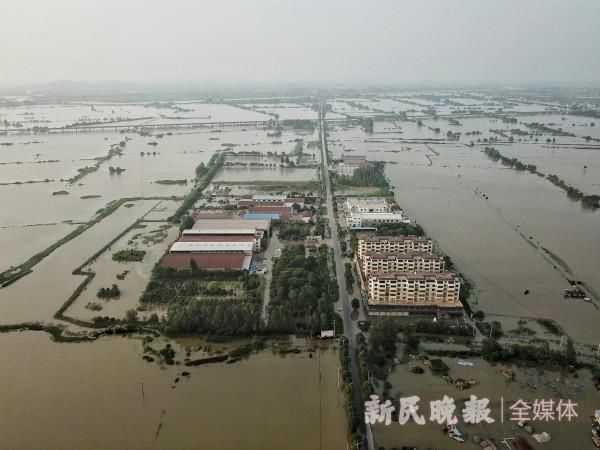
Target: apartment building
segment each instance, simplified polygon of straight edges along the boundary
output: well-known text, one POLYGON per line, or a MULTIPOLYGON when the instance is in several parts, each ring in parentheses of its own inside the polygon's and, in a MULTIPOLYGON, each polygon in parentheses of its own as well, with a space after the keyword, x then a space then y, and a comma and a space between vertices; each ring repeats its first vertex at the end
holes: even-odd
POLYGON ((359 259, 359 263, 363 276, 367 277, 375 273, 385 274, 401 272, 415 272, 438 273, 444 272, 445 268, 445 262, 443 256, 436 254, 421 252, 397 253, 389 253, 367 252, 359 259))
POLYGON ((377 236, 357 235, 358 241, 357 254, 360 259, 366 252, 385 253, 404 253, 419 252, 430 253, 434 250, 432 240, 426 237, 409 235, 401 236, 377 236))
POLYGON ((453 316, 463 314, 463 308, 459 300, 460 280, 458 276, 450 272, 438 273, 426 273, 402 272, 389 274, 373 274, 368 277, 368 304, 370 314, 388 314, 413 316, 434 315, 438 316, 443 315, 453 316))

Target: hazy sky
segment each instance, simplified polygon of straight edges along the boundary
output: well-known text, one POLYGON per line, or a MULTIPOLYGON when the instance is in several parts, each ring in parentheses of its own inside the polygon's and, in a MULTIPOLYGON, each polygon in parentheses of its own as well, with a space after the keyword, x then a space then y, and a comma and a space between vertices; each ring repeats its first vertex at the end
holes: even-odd
POLYGON ((0 0, 0 82, 32 82, 62 80, 99 81, 103 80, 185 82, 219 81, 282 82, 359 82, 379 83, 402 82, 583 82, 600 83, 600 0, 182 0, 0 0))

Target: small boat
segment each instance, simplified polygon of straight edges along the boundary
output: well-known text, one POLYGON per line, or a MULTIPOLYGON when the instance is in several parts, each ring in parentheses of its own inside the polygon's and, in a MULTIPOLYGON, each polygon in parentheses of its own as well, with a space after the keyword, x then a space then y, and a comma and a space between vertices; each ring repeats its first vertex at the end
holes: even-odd
POLYGON ((465 440, 462 435, 462 434, 458 428, 454 425, 444 425, 446 426, 442 427, 442 431, 448 435, 448 437, 458 442, 465 442, 465 440))

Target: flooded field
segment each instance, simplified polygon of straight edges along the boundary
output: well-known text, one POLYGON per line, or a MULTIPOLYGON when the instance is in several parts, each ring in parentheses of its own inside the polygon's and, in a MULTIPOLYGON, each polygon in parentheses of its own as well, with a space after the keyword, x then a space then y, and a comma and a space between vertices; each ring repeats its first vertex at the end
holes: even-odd
MULTIPOLYGON (((544 448, 549 450, 578 449, 586 450, 594 448, 590 438, 590 417, 600 404, 600 396, 592 384, 589 372, 583 371, 578 378, 567 377, 559 372, 511 367, 516 371, 515 381, 507 382, 500 372, 507 367, 501 365, 493 366, 482 360, 472 359, 473 367, 460 367, 454 358, 441 358, 450 368, 450 376, 456 379, 475 380, 479 383, 466 390, 459 390, 440 377, 432 374, 426 369, 425 375, 409 373, 405 364, 397 366, 388 378, 392 385, 392 398, 407 397, 415 394, 420 397, 420 414, 425 415, 426 423, 422 426, 410 422, 406 424, 374 425, 377 444, 386 448, 423 446, 423 436, 427 435, 426 448, 458 449, 463 448, 470 449, 481 448, 471 440, 474 434, 492 438, 498 448, 506 448, 501 440, 519 435, 523 436, 536 448, 544 448), (539 446, 513 419, 511 407, 519 399, 530 401, 537 399, 571 400, 577 404, 576 411, 578 416, 569 423, 566 419, 546 422, 540 421, 530 422, 536 433, 547 432, 553 437, 550 442, 539 446), (455 442, 442 433, 438 424, 429 421, 430 401, 442 399, 444 395, 454 399, 459 430, 466 435, 466 443, 455 442), (494 423, 464 424, 461 411, 470 395, 489 399, 490 417, 494 419, 494 423), (504 417, 502 413, 502 401, 504 405, 504 417)), ((419 363, 410 361, 411 366, 419 363)))
MULTIPOLYGON (((180 232, 169 220, 195 184, 196 168, 218 152, 225 152, 224 165, 211 181, 231 187, 234 195, 283 190, 287 187, 318 192, 319 134, 310 123, 297 128, 266 121, 316 120, 317 113, 309 101, 246 101, 242 104, 190 102, 117 104, 81 104, 2 109, 2 131, 16 126, 63 126, 77 122, 128 125, 187 124, 176 128, 57 134, 0 135, 0 243, 3 251, 0 270, 18 265, 91 220, 116 201, 122 202, 116 210, 42 259, 29 274, 0 290, 0 324, 32 322, 62 323, 53 317, 86 278, 72 273, 78 267, 96 274, 63 314, 87 322, 98 316, 123 318, 128 310, 137 309, 140 320, 161 309, 147 310, 138 304, 155 264, 180 232), (118 251, 131 249, 145 252, 138 262, 118 262, 112 258, 118 251), (121 296, 110 300, 98 298, 99 290, 118 283, 121 296), (198 123, 212 124, 210 128, 188 128, 198 123)), ((516 171, 490 159, 482 150, 489 145, 547 174, 552 173, 589 194, 600 191, 600 152, 592 139, 600 135, 589 119, 571 116, 564 120, 555 106, 480 97, 400 93, 337 98, 327 119, 386 115, 386 120, 375 120, 373 133, 366 133, 356 122, 331 124, 327 145, 335 158, 354 155, 387 162, 386 171, 400 206, 422 226, 476 288, 474 307, 510 329, 523 317, 554 319, 576 342, 597 345, 600 296, 592 302, 562 299, 569 279, 582 280, 591 292, 600 292, 597 270, 600 265, 600 212, 583 208, 546 179, 526 171, 516 171), (573 136, 531 133, 522 122, 553 124, 560 122, 573 136), (501 109, 524 113, 516 123, 504 123, 496 117, 461 117, 478 109, 492 114, 501 109), (507 138, 514 127, 524 132, 511 141, 507 138)), ((53 344, 44 333, 19 332, 0 335, 7 362, 0 367, 0 379, 16 388, 0 395, 0 448, 109 448, 346 448, 344 399, 337 387, 338 354, 330 347, 310 358, 307 351, 283 357, 268 349, 234 364, 219 364, 190 368, 191 377, 180 376, 184 366, 163 366, 142 361, 142 342, 133 338, 102 338, 92 344, 53 344), (19 425, 27 420, 48 425, 33 433, 19 425), (125 425, 125 433, 104 432, 125 425)), ((584 409, 595 407, 588 375, 579 380, 556 381, 558 374, 519 370, 517 382, 505 385, 505 397, 561 395, 580 400, 584 409)), ((426 400, 455 389, 436 376, 408 374, 401 365, 391 375, 392 393, 414 393, 426 400)), ((475 377, 481 382, 471 392, 491 397, 502 376, 481 360, 472 368, 456 367, 456 361, 446 360, 453 376, 475 377)), ((422 428, 376 427, 376 443, 387 448, 422 444, 422 428)), ((512 423, 464 431, 502 437, 514 432, 512 423)), ((435 427, 426 427, 429 447, 455 448, 435 427)), ((589 430, 578 422, 568 434, 582 434, 582 449, 587 444, 589 430)), ((555 437, 550 450, 566 445, 557 428, 546 428, 555 437)), ((208 210, 224 203, 202 198, 195 202, 208 210)), ((468 391, 455 396, 464 400, 468 391)))
POLYGON ((255 181, 259 180, 270 181, 309 181, 316 178, 317 173, 315 169, 293 168, 283 168, 279 167, 265 168, 241 167, 226 167, 215 178, 215 182, 240 181, 255 181))
POLYGON ((83 281, 83 276, 71 274, 74 270, 136 221, 141 218, 160 202, 156 200, 144 200, 130 203, 131 207, 122 206, 109 216, 82 234, 60 247, 34 267, 33 272, 14 283, 0 290, 0 323, 7 324, 30 322, 50 322, 55 313, 83 281))
MULTIPOLYGON (((563 290, 569 286, 566 278, 581 280, 594 292, 600 292, 597 270, 600 264, 600 212, 582 208, 579 202, 568 199, 562 190, 545 179, 526 172, 515 171, 489 159, 482 151, 482 146, 471 147, 451 141, 419 143, 412 139, 432 139, 436 134, 426 126, 418 127, 413 123, 399 122, 400 130, 389 123, 378 123, 375 133, 367 135, 359 127, 331 131, 330 148, 335 158, 343 155, 364 154, 368 159, 388 161, 386 172, 394 187, 398 203, 436 240, 443 251, 452 257, 461 271, 477 286, 477 302, 488 315, 554 318, 573 338, 594 344, 598 338, 596 323, 600 317, 598 303, 563 300, 563 290)), ((572 167, 588 161, 588 170, 578 179, 593 193, 599 192, 600 172, 596 170, 596 150, 569 149, 572 167)), ((564 151, 546 148, 540 144, 514 144, 495 147, 503 154, 536 163, 536 154, 564 151)), ((546 156, 539 161, 539 167, 568 178, 569 165, 546 156)), ((469 119, 462 129, 481 131, 487 138, 491 125, 488 119, 469 119)), ((451 127, 446 125, 440 135, 451 127)), ((569 181, 575 177, 573 168, 569 181)), ((441 119, 430 123, 443 123, 441 119)))
POLYGON ((294 449, 345 448, 346 436, 343 397, 336 384, 339 357, 333 349, 326 348, 310 357, 307 352, 283 357, 265 350, 233 365, 217 364, 198 367, 160 366, 142 361, 140 340, 128 338, 105 338, 91 344, 55 344, 43 333, 20 332, 1 335, 0 343, 5 360, 0 368, 0 379, 13 387, 0 392, 0 447, 18 450, 75 448, 89 450, 104 448, 148 449, 245 448, 250 449, 279 448, 294 449), (181 377, 182 370, 190 371, 190 377, 181 377), (27 423, 36 424, 34 433, 27 423))
MULTIPOLYGON (((162 222, 141 222, 138 227, 135 227, 116 242, 92 263, 82 269, 87 272, 92 271, 97 275, 65 313, 68 316, 90 322, 95 316, 105 316, 123 318, 127 310, 136 309, 140 298, 150 278, 151 272, 156 263, 168 249, 173 241, 178 237, 179 231, 177 227, 171 224, 162 222), (113 260, 113 255, 118 252, 132 249, 146 252, 141 262, 122 262, 113 260), (98 299, 97 294, 101 288, 109 288, 113 284, 117 284, 121 293, 119 299, 98 299)), ((140 317, 145 318, 149 313, 139 313, 140 317)))
POLYGON ((184 121, 198 123, 268 120, 268 115, 259 112, 238 108, 232 105, 197 102, 131 103, 107 103, 100 102, 92 104, 77 103, 62 105, 48 105, 0 108, 0 115, 9 123, 0 123, 0 130, 5 129, 40 127, 63 127, 77 124, 98 125, 133 125, 178 122, 184 121))

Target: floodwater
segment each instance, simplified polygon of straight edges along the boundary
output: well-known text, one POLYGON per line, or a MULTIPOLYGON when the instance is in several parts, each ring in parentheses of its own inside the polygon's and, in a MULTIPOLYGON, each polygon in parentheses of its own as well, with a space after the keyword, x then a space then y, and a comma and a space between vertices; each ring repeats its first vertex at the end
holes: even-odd
POLYGON ((104 338, 89 344, 55 344, 44 333, 18 332, 3 335, 0 340, 3 362, 0 366, 0 378, 9 389, 0 390, 0 447, 15 450, 110 449, 195 449, 199 448, 246 449, 284 448, 293 450, 346 449, 346 426, 342 392, 337 389, 338 353, 327 347, 310 359, 307 352, 281 357, 266 350, 232 365, 222 363, 197 367, 171 366, 162 367, 142 360, 140 340, 131 338, 104 338), (190 378, 179 375, 184 369, 191 373, 190 378))
MULTIPOLYGON (((93 271, 96 275, 77 299, 66 311, 65 315, 82 320, 90 321, 97 316, 105 316, 123 318, 127 310, 134 309, 138 306, 140 297, 144 290, 150 278, 152 270, 157 262, 177 238, 179 233, 178 227, 162 222, 142 222, 140 225, 146 228, 134 228, 116 242, 94 262, 83 268, 84 271, 93 271), (146 252, 141 262, 125 262, 113 261, 112 256, 116 252, 127 249, 141 250, 146 252), (117 284, 121 293, 120 298, 107 300, 97 298, 97 292, 103 287, 108 288, 113 284, 117 284), (102 306, 101 310, 93 310, 90 305, 102 306)), ((144 318, 148 313, 139 313, 139 318, 144 318)))
MULTIPOLYGON (((293 150, 297 138, 304 138, 306 143, 317 138, 314 134, 298 133, 286 130, 278 137, 269 137, 269 130, 250 129, 179 130, 157 133, 152 136, 142 136, 131 133, 89 133, 28 136, 0 136, 0 142, 12 142, 11 146, 0 146, 0 203, 2 207, 0 218, 0 240, 12 242, 5 249, 0 266, 8 267, 18 264, 64 236, 58 231, 66 226, 37 228, 38 234, 22 231, 27 224, 60 224, 64 221, 85 222, 91 219, 95 212, 111 201, 126 197, 183 197, 193 187, 194 169, 201 163, 207 163, 215 151, 228 148, 222 144, 233 145, 233 151, 288 152, 293 150), (78 169, 95 164, 94 158, 106 156, 111 145, 127 140, 122 154, 102 163, 97 171, 84 176, 72 185, 63 180, 76 176, 78 169), (110 166, 126 169, 119 175, 110 175, 110 166), (175 184, 160 184, 162 180, 183 182, 175 184), (60 191, 67 191, 67 195, 51 195, 60 191), (39 183, 25 183, 29 181, 46 181, 39 183)), ((292 179, 296 182, 316 178, 316 171, 311 169, 280 169, 246 172, 244 180, 265 179, 292 179)), ((218 176, 225 181, 230 176, 243 175, 237 171, 228 174, 227 169, 218 176)), ((222 105, 237 111, 245 110, 222 105)), ((315 151, 307 149, 308 154, 315 151)))
MULTIPOLYGON (((515 382, 506 382, 501 373, 505 366, 492 366, 480 359, 472 359, 473 367, 459 367, 455 358, 441 358, 450 368, 450 376, 467 380, 475 379, 478 384, 468 389, 460 391, 440 377, 434 375, 427 369, 420 375, 409 373, 405 364, 397 366, 387 379, 392 383, 391 400, 416 395, 420 397, 419 413, 425 415, 426 425, 420 426, 411 421, 404 425, 393 423, 388 426, 381 424, 374 427, 377 444, 386 448, 422 446, 425 435, 428 448, 458 449, 463 448, 470 449, 481 448, 470 440, 474 434, 494 439, 498 449, 507 447, 500 442, 505 438, 521 435, 533 446, 550 450, 580 449, 585 450, 594 448, 590 435, 590 417, 600 404, 600 396, 591 381, 591 374, 587 371, 581 371, 577 379, 570 377, 566 378, 559 372, 511 367, 516 373, 515 382), (571 400, 577 404, 576 409, 578 416, 571 421, 530 422, 536 433, 547 432, 553 437, 550 442, 540 446, 511 419, 510 407, 519 399, 530 401, 537 399, 571 400), (444 395, 454 399, 456 407, 455 413, 459 421, 457 425, 460 431, 467 434, 467 442, 459 443, 451 440, 440 431, 441 425, 429 421, 430 407, 429 402, 442 399, 444 395), (496 421, 490 424, 466 425, 462 417, 462 410, 470 395, 489 399, 490 417, 496 421), (504 420, 501 419, 501 405, 504 401, 504 420)), ((413 360, 410 365, 419 364, 413 360)))
MULTIPOLYGON (((458 267, 477 287, 477 302, 486 314, 554 319, 575 339, 588 343, 597 343, 599 337, 597 324, 600 317, 598 304, 563 299, 563 290, 569 286, 565 277, 584 281, 593 291, 600 292, 598 269, 600 265, 600 212, 583 209, 579 203, 568 199, 563 191, 546 180, 526 172, 517 172, 492 161, 477 146, 473 148, 458 143, 430 143, 432 151, 422 144, 395 140, 391 124, 377 123, 378 127, 374 135, 367 135, 357 128, 339 129, 331 133, 331 149, 336 157, 349 149, 365 154, 368 159, 394 162, 386 166, 386 172, 395 188, 396 199, 410 217, 422 225, 426 231, 454 261, 458 267)), ((600 183, 600 176, 591 168, 586 179, 589 185, 600 183)), ((404 122, 399 122, 403 132, 398 138, 424 137, 409 132, 404 122)), ((488 123, 480 127, 487 137, 488 123)), ((471 123, 460 128, 472 129, 476 126, 471 123)), ((560 162, 551 165, 559 173, 560 162)), ((520 147, 516 146, 511 152, 516 155, 520 147)))
POLYGON ((237 182, 261 180, 266 181, 309 181, 317 178, 317 169, 305 168, 289 168, 273 167, 269 168, 257 167, 224 167, 215 178, 215 181, 222 182, 232 181, 237 182))
POLYGON ((119 234, 152 209, 160 201, 154 200, 144 200, 131 203, 132 207, 128 208, 123 205, 112 214, 92 227, 82 234, 60 247, 34 267, 33 272, 14 283, 0 290, 0 324, 10 324, 38 321, 43 322, 51 321, 54 314, 63 304, 83 280, 83 276, 70 273, 119 234))

